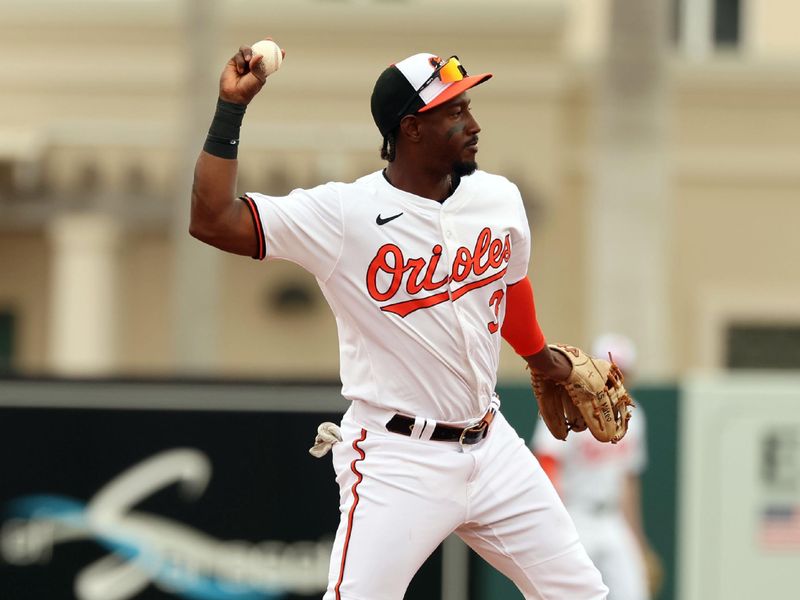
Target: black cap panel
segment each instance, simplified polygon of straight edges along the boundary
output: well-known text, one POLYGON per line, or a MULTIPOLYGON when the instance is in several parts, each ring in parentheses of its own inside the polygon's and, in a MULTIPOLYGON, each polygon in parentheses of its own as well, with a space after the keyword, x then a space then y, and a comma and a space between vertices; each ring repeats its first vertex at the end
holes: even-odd
POLYGON ((373 118, 379 130, 384 137, 398 126, 403 116, 415 113, 425 106, 423 100, 416 95, 416 91, 396 66, 392 65, 383 71, 376 81, 371 98, 371 110, 373 118), (416 96, 402 115, 397 115, 412 96, 416 96))

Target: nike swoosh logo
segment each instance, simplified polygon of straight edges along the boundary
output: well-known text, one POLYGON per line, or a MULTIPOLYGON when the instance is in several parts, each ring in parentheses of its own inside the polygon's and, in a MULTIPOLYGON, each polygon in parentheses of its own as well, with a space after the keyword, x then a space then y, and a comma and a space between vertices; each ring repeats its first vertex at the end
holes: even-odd
POLYGON ((376 221, 377 225, 381 226, 403 215, 404 213, 402 212, 395 215, 386 218, 382 218, 380 214, 376 217, 376 221))

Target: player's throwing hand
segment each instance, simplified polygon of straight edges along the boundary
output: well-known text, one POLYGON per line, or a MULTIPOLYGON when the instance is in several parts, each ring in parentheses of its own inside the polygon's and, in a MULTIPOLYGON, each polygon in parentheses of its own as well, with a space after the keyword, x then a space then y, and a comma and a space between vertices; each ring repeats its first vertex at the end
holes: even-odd
MULTIPOLYGON (((254 54, 250 46, 241 46, 239 50, 227 63, 220 76, 219 97, 224 100, 236 104, 247 105, 259 92, 265 84, 266 77, 262 75, 256 67, 264 58, 260 55, 254 54)), ((281 50, 283 57, 286 51, 281 50)))

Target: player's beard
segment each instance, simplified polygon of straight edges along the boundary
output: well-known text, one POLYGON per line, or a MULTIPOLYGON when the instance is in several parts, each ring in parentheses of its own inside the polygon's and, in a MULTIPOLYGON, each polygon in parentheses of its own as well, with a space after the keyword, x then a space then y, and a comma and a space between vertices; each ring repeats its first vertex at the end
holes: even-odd
POLYGON ((468 176, 472 174, 476 171, 478 167, 477 162, 473 161, 459 161, 454 163, 453 168, 453 172, 457 177, 461 177, 468 176))

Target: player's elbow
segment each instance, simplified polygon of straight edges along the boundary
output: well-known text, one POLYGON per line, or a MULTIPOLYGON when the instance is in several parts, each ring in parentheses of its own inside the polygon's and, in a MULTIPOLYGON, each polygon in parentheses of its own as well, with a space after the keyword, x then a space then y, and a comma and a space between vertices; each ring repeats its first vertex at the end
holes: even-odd
POLYGON ((253 218, 245 205, 234 198, 228 198, 219 194, 215 195, 201 194, 193 192, 189 223, 189 235, 204 243, 224 251, 242 255, 254 256, 258 250, 258 239, 253 233, 253 218))
POLYGON ((190 224, 189 229, 189 235, 194 238, 200 241, 205 242, 205 238, 201 229, 199 229, 195 224, 190 224))
POLYGON ((189 232, 190 236, 202 242, 209 243, 211 234, 207 226, 201 219, 197 218, 193 213, 190 219, 189 228, 189 232))
POLYGON ((194 238, 206 244, 220 248, 221 240, 223 236, 217 224, 206 221, 208 220, 191 219, 189 226, 189 235, 194 238))
POLYGON ((189 235, 196 239, 204 242, 207 232, 202 220, 197 217, 193 210, 191 216, 189 219, 189 235))
POLYGON ((216 211, 198 210, 193 205, 189 225, 189 235, 206 244, 221 250, 238 254, 253 256, 257 250, 253 246, 255 238, 249 230, 245 231, 242 226, 237 227, 230 213, 223 211, 216 211))

